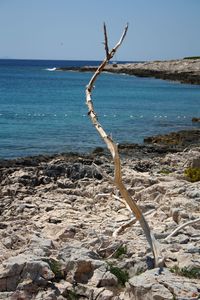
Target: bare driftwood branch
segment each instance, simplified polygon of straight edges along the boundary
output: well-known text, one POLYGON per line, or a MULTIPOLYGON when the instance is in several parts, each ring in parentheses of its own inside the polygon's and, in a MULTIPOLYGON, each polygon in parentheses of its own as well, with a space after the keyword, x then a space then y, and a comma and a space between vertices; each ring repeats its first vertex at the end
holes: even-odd
POLYGON ((115 172, 114 179, 114 183, 119 190, 122 197, 130 208, 133 213, 143 229, 144 233, 153 253, 155 261, 155 266, 163 266, 164 260, 160 254, 159 246, 145 218, 140 209, 127 190, 122 180, 121 167, 121 163, 120 159, 117 145, 112 139, 104 130, 99 122, 96 114, 94 108, 92 100, 92 91, 94 86, 94 82, 95 82, 97 78, 101 73, 108 62, 114 55, 122 43, 126 35, 128 28, 128 24, 127 24, 121 37, 119 41, 112 50, 107 53, 108 47, 107 34, 106 30, 106 26, 104 24, 104 34, 105 42, 106 56, 92 77, 86 88, 86 103, 88 107, 88 114, 90 117, 91 121, 102 138, 106 144, 112 156, 114 162, 115 172))
POLYGON ((178 232, 179 231, 185 227, 189 225, 192 225, 196 223, 200 222, 200 218, 198 218, 194 220, 191 220, 183 224, 182 224, 175 229, 172 233, 168 235, 165 239, 166 240, 177 234, 178 232))

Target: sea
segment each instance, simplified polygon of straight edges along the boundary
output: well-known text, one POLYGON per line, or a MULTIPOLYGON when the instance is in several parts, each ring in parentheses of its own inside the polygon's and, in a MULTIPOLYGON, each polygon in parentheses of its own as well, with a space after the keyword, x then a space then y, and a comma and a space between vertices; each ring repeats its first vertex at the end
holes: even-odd
MULTIPOLYGON (((2 59, 0 63, 0 159, 6 159, 45 154, 73 152, 87 153, 100 146, 104 148, 104 144, 89 119, 85 102, 85 88, 92 75, 91 71, 84 73, 72 71, 56 71, 56 68, 91 65, 98 65, 99 61, 24 60, 2 59)), ((149 136, 168 133, 174 131, 196 128, 200 128, 199 124, 192 123, 192 117, 200 117, 200 85, 183 84, 151 78, 142 78, 121 74, 102 73, 97 80, 93 92, 93 102, 100 122, 108 134, 112 136, 113 140, 118 143, 143 143, 144 138, 149 136)))

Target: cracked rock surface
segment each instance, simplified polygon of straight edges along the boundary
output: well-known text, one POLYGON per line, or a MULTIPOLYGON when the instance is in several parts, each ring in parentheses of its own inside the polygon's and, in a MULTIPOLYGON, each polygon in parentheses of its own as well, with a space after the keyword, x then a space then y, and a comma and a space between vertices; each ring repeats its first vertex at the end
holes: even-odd
POLYGON ((199 299, 200 291, 200 222, 185 227, 172 237, 166 238, 177 226, 200 217, 200 182, 189 182, 183 171, 190 166, 199 166, 200 158, 200 147, 189 147, 183 151, 160 152, 155 148, 127 146, 126 150, 121 148, 122 154, 122 169, 124 182, 143 212, 159 243, 167 265, 163 270, 153 269, 153 258, 138 221, 114 236, 117 229, 133 216, 122 202, 118 200, 120 196, 114 186, 108 180, 107 175, 113 176, 113 166, 110 158, 105 152, 88 155, 61 155, 33 157, 0 162, 0 275, 0 299, 60 300, 67 299, 126 300, 199 299))

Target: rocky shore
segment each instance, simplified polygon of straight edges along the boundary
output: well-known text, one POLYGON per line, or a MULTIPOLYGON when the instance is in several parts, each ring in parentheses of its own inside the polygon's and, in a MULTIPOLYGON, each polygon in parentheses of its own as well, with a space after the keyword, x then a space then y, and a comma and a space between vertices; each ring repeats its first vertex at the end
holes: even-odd
MULTIPOLYGON (((105 72, 117 73, 121 73, 143 77, 152 77, 169 80, 176 81, 183 83, 196 84, 200 85, 200 59, 183 59, 181 60, 157 61, 137 63, 115 64, 110 64, 105 67, 105 72)), ((96 70, 96 67, 87 66, 83 67, 71 67, 73 68, 68 67, 58 68, 57 70, 67 71, 70 70, 83 72, 94 71, 96 70)))
POLYGON ((183 140, 174 147, 174 143, 163 142, 164 138, 154 138, 145 145, 120 145, 124 182, 144 213, 161 247, 166 263, 165 269, 153 269, 153 258, 138 221, 119 233, 118 229, 132 217, 130 211, 118 200, 119 196, 113 184, 108 181, 107 175, 113 176, 113 165, 109 155, 104 149, 99 148, 89 155, 65 154, 24 158, 0 162, 0 262, 0 299, 21 300, 62 300, 66 299, 115 300, 168 300, 199 299, 200 293, 200 222, 188 225, 169 238, 166 237, 180 225, 200 218, 200 181, 191 182, 191 179, 185 171, 189 168, 200 170, 200 145, 196 138, 200 133, 195 130, 193 141, 183 140))

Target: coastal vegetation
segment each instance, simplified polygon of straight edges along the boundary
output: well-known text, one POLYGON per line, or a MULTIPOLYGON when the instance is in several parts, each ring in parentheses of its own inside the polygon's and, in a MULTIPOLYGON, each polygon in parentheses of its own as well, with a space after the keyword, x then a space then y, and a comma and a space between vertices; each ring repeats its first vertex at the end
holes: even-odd
POLYGON ((110 266, 110 272, 117 277, 118 281, 119 284, 123 286, 125 286, 125 283, 128 281, 129 277, 128 272, 123 270, 118 267, 111 265, 110 266))
POLYGON ((113 256, 114 258, 118 258, 127 253, 127 246, 125 245, 126 246, 120 245, 118 249, 116 251, 113 256))
POLYGON ((176 274, 177 275, 183 276, 189 278, 200 279, 200 268, 196 267, 187 268, 187 267, 180 268, 179 266, 175 265, 174 267, 170 268, 170 270, 171 272, 176 274))
POLYGON ((188 57, 184 57, 184 59, 190 59, 195 60, 196 59, 200 59, 200 56, 192 56, 188 57))
POLYGON ((186 169, 185 172, 184 171, 186 177, 189 181, 194 182, 200 181, 200 168, 196 168, 190 167, 186 169))

